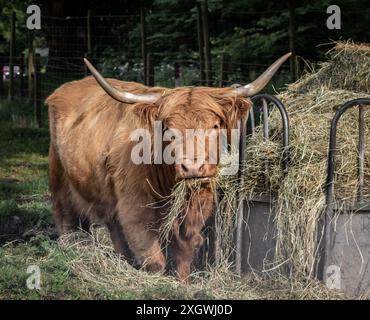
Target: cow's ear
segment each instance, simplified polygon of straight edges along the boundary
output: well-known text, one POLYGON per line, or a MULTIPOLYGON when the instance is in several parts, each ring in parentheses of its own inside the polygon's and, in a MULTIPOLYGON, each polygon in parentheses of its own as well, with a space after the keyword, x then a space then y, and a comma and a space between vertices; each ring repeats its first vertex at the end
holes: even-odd
POLYGON ((223 109, 224 109, 225 119, 224 121, 226 126, 228 129, 232 129, 237 127, 237 122, 248 114, 249 110, 252 106, 252 103, 250 99, 244 98, 238 98, 235 102, 230 104, 226 104, 223 109))
POLYGON ((140 104, 135 106, 134 112, 136 116, 138 116, 141 120, 143 122, 151 125, 157 120, 158 116, 158 105, 154 104, 140 104))

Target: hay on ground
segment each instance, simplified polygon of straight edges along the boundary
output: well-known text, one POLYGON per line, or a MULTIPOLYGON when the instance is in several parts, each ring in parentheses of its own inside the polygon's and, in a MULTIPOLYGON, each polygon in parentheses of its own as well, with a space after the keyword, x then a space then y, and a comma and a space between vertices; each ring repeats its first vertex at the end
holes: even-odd
POLYGON ((59 238, 58 243, 60 248, 66 257, 67 264, 74 276, 81 280, 81 285, 88 287, 92 285, 102 291, 109 291, 111 298, 116 292, 118 298, 122 290, 132 293, 134 298, 139 299, 143 298, 160 299, 165 296, 173 298, 186 299, 344 299, 343 295, 337 292, 329 290, 323 285, 316 281, 292 282, 287 278, 281 276, 271 277, 264 277, 251 274, 240 277, 231 272, 226 266, 191 273, 191 283, 187 284, 180 282, 174 277, 135 269, 115 253, 109 238, 109 234, 104 227, 92 228, 92 235, 80 232, 65 235, 59 238))

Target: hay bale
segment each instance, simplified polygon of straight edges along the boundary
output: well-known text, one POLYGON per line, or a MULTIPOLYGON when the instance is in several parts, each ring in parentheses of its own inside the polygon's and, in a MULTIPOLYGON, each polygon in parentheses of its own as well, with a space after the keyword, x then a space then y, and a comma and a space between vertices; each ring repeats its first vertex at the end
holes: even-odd
POLYGON ((320 64, 317 71, 314 70, 296 82, 296 83, 289 86, 289 91, 294 91, 300 94, 303 94, 322 86, 326 86, 330 90, 335 90, 342 89, 362 93, 370 93, 370 74, 368 71, 370 68, 370 47, 366 44, 357 44, 347 41, 349 42, 338 42, 327 54, 329 61, 320 64))
MULTIPOLYGON (((277 132, 282 132, 281 120, 277 110, 270 114, 269 124, 273 134, 271 141, 266 142, 258 131, 248 142, 245 170, 246 184, 243 188, 247 199, 259 192, 265 189, 266 183, 270 186, 270 192, 278 194, 278 206, 276 222, 278 231, 277 238, 276 264, 286 266, 296 276, 310 277, 313 273, 317 237, 317 222, 324 209, 327 162, 330 123, 336 109, 349 100, 362 97, 370 97, 369 73, 370 61, 370 46, 358 45, 351 43, 338 43, 329 53, 331 60, 321 65, 319 70, 308 74, 287 88, 280 96, 287 109, 290 119, 290 170, 284 178, 281 169, 280 136, 277 132), (265 163, 269 163, 267 173, 265 163)), ((356 199, 357 177, 358 110, 353 108, 341 117, 337 132, 337 146, 335 190, 336 201, 344 207, 353 203, 356 199)), ((365 160, 365 201, 370 201, 370 159, 367 153, 365 160)), ((366 145, 370 145, 370 111, 366 110, 365 115, 366 145)))

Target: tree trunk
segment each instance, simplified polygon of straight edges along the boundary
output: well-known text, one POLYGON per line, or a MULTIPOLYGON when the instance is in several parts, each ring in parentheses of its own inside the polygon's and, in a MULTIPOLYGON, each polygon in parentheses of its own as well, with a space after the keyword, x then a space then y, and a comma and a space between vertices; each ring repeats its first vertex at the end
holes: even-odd
POLYGON ((201 84, 203 85, 205 80, 204 59, 204 45, 203 32, 202 13, 202 9, 200 4, 198 1, 197 6, 197 30, 199 59, 199 79, 201 84))
POLYGON ((203 28, 204 49, 205 65, 205 70, 206 82, 207 86, 211 86, 212 84, 212 66, 211 62, 210 45, 209 27, 208 20, 208 4, 207 0, 202 1, 202 14, 203 20, 202 18, 203 28))
POLYGON ((288 0, 289 18, 289 28, 288 32, 289 38, 289 47, 290 51, 292 54, 290 58, 290 68, 291 78, 292 82, 296 81, 298 77, 297 72, 297 63, 295 49, 295 40, 296 36, 295 23, 295 12, 296 4, 295 0, 288 0))
POLYGON ((14 97, 14 68, 15 48, 15 24, 16 16, 14 11, 13 11, 11 16, 10 37, 10 45, 9 66, 9 78, 8 99, 13 101, 14 97))
POLYGON ((140 30, 141 38, 141 49, 143 68, 143 74, 144 84, 148 86, 148 68, 147 53, 146 34, 146 12, 145 8, 141 8, 140 13, 141 26, 140 30))

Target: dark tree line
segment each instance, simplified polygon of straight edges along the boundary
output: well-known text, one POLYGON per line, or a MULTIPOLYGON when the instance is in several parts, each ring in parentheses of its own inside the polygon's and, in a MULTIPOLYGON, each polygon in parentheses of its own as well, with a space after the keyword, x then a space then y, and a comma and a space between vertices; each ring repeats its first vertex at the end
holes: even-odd
MULTIPOLYGON (((88 9, 95 16, 105 16, 105 20, 99 21, 100 25, 106 22, 107 28, 97 27, 93 19, 92 27, 92 55, 114 61, 121 63, 126 59, 141 58, 140 39, 140 9, 145 7, 147 27, 147 48, 152 52, 156 64, 190 59, 198 60, 199 54, 197 24, 198 14, 197 5, 206 0, 197 0, 181 1, 177 0, 107 1, 92 0, 88 1, 62 0, 54 1, 42 0, 36 1, 0 0, 1 9, 0 18, 0 55, 6 56, 9 52, 10 14, 14 9, 17 15, 16 36, 16 50, 19 55, 27 46, 27 33, 25 29, 26 8, 29 3, 40 5, 44 19, 44 30, 36 40, 36 45, 49 47, 51 57, 82 57, 87 52, 86 23, 72 18, 87 16, 88 9), (109 19, 109 16, 128 16, 127 19, 109 19), (72 47, 70 39, 81 45, 72 47)), ((342 10, 342 30, 329 30, 326 26, 327 13, 326 9, 332 2, 328 0, 304 1, 292 0, 275 1, 257 0, 208 0, 208 18, 210 41, 211 58, 218 61, 225 55, 231 63, 245 65, 252 63, 259 64, 269 64, 272 58, 293 49, 295 54, 309 60, 318 60, 329 47, 317 46, 338 39, 349 39, 362 42, 370 41, 370 4, 368 0, 339 0, 335 2, 342 10)))

